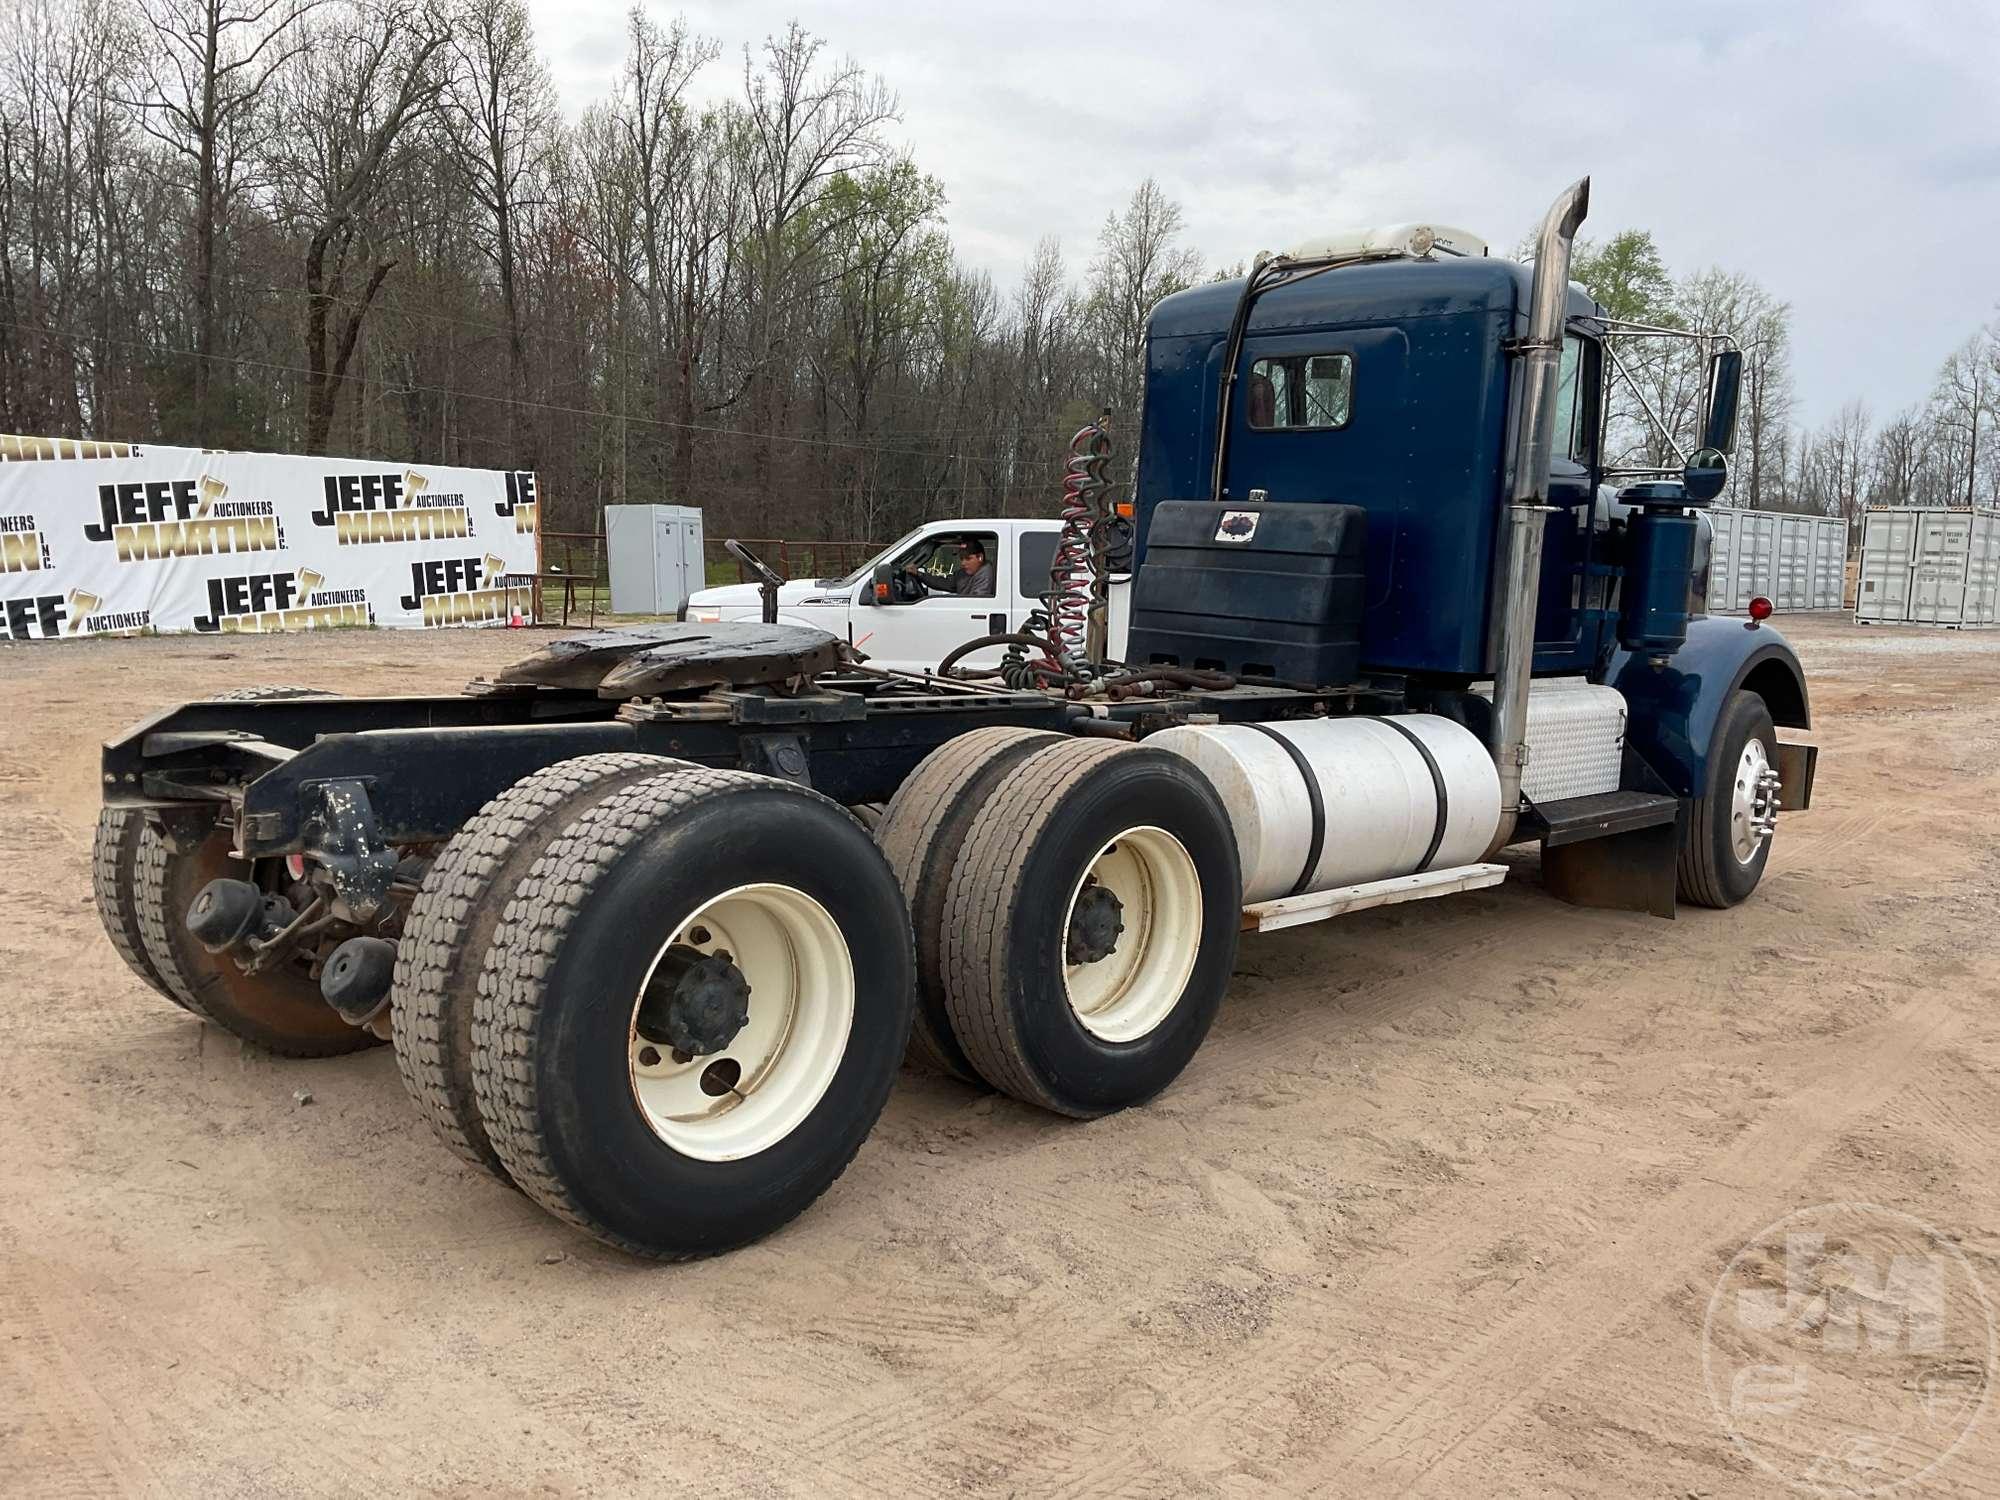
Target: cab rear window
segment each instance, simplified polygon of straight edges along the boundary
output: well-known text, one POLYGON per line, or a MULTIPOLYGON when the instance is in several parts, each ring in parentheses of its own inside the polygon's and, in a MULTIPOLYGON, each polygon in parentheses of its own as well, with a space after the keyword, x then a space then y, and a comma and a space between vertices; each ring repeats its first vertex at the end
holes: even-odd
POLYGON ((1249 425, 1256 430, 1320 430, 1344 427, 1352 416, 1353 359, 1344 352, 1257 359, 1252 363, 1245 396, 1249 425))

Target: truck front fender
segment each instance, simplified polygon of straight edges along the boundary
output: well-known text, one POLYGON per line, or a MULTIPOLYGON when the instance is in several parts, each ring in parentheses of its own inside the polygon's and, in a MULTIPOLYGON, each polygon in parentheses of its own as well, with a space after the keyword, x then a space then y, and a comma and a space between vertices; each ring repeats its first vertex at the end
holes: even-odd
POLYGON ((1652 656, 1617 650, 1611 658, 1605 680, 1620 691, 1628 703, 1628 742, 1679 795, 1695 796, 1706 787, 1709 745, 1725 704, 1739 687, 1762 696, 1777 726, 1810 728, 1810 711, 1804 675, 1795 652, 1777 630, 1732 619, 1709 617, 1690 620, 1686 642, 1662 665, 1654 666, 1652 656))

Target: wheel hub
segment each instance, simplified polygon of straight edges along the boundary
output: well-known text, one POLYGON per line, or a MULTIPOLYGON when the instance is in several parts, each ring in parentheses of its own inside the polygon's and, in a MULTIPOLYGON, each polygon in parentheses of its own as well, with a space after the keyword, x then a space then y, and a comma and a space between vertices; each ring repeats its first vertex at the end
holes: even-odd
POLYGON ((1781 777, 1772 765, 1762 740, 1753 737, 1746 744, 1739 761, 1732 790, 1730 838, 1734 853, 1740 863, 1749 864, 1775 832, 1782 793, 1781 777))
POLYGON ((1069 965, 1079 965, 1099 962, 1116 952, 1118 938, 1124 931, 1122 904, 1111 888, 1093 880, 1078 896, 1071 916, 1066 945, 1066 955, 1069 965))
POLYGON ((726 950, 704 956, 695 949, 676 945, 667 951, 644 995, 636 1021, 636 1031, 648 1041, 689 1057, 711 1055, 727 1048, 748 1022, 750 987, 743 973, 726 950))

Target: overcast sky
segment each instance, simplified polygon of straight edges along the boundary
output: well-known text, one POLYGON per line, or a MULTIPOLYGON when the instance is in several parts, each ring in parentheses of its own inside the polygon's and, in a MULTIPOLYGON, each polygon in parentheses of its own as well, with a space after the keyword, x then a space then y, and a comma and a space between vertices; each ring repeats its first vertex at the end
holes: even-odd
MULTIPOLYGON (((1510 248, 1569 180, 1588 172, 1594 181, 1587 235, 1650 228, 1675 273, 1713 264, 1750 273, 1793 306, 1799 419, 1815 425, 1857 394, 1879 419, 1923 398, 1942 357, 1994 314, 2000 298, 2000 0, 1654 0, 1425 0, 1396 2, 989 4, 733 2, 646 5, 663 22, 678 12, 725 49, 702 83, 715 96, 739 87, 742 50, 794 19, 883 78, 901 99, 903 142, 948 191, 950 231, 959 254, 1011 291, 1037 237, 1054 232, 1080 272, 1104 217, 1149 173, 1184 207, 1188 241, 1212 263, 1232 262, 1321 230, 1419 218, 1464 226, 1510 248)), ((602 95, 619 62, 626 0, 530 0, 544 49, 572 110, 602 95)))

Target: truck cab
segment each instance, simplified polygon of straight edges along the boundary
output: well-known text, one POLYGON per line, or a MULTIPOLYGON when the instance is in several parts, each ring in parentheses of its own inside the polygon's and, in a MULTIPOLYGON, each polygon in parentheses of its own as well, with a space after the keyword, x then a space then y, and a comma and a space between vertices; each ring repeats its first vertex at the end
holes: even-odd
MULTIPOLYGON (((953 650, 978 635, 1003 635, 1021 629, 1047 589, 1061 523, 1051 519, 975 518, 924 523, 846 575, 830 579, 788 581, 778 589, 779 620, 816 627, 849 642, 875 666, 918 673, 933 668, 953 650), (954 591, 967 542, 977 540, 993 572, 993 594, 974 597, 954 591), (876 584, 886 574, 887 595, 876 584)), ((704 589, 690 596, 684 618, 697 624, 761 619, 762 601, 759 584, 747 583, 704 589)), ((972 669, 991 667, 1000 662, 1003 648, 997 645, 961 659, 972 669)))
MULTIPOLYGON (((1155 311, 1147 344, 1147 391, 1138 501, 1141 561, 1153 511, 1161 502, 1213 496, 1219 502, 1350 504, 1366 512, 1366 587, 1361 658, 1372 669, 1476 678, 1486 674, 1487 622, 1505 457, 1509 392, 1507 349, 1524 334, 1532 268, 1508 259, 1434 251, 1425 256, 1384 256, 1272 287, 1250 304, 1222 421, 1222 353, 1247 287, 1243 281, 1210 284, 1169 298, 1155 311)), ((1537 672, 1589 671, 1606 641, 1604 565, 1610 538, 1594 527, 1603 368, 1597 304, 1574 286, 1569 297, 1554 416, 1543 574, 1535 631, 1537 672)))
MULTIPOLYGON (((1639 327, 1616 319, 1566 276, 1541 292, 1535 266, 1489 255, 1477 234, 1440 227, 1405 225, 1350 234, 1261 261, 1248 277, 1196 287, 1161 301, 1149 322, 1135 508, 1139 575, 1134 662, 1178 661, 1174 640, 1282 634, 1292 623, 1173 618, 1161 598, 1190 593, 1189 558, 1148 589, 1162 509, 1197 502, 1227 516, 1295 505, 1347 507, 1358 538, 1352 608, 1339 610, 1359 674, 1484 729, 1503 690, 1505 615, 1520 599, 1527 696, 1541 704, 1554 690, 1583 685, 1617 690, 1598 701, 1618 717, 1613 756, 1582 784, 1609 791, 1637 785, 1691 799, 1709 787, 1710 738, 1733 692, 1760 697, 1777 726, 1808 727, 1804 677, 1790 648, 1772 628, 1705 616, 1698 578, 1702 512, 1725 478, 1742 359, 1725 335, 1639 327), (1681 472, 1621 467, 1606 450, 1608 398, 1621 340, 1688 338, 1709 362, 1709 398, 1695 443, 1668 441, 1687 461, 1681 472), (1530 577, 1509 581, 1510 526, 1537 531, 1530 577), (1524 366, 1537 349, 1552 367, 1545 388, 1524 366)), ((1527 738, 1527 785, 1549 792, 1561 748, 1527 738)), ((1787 780, 1806 796, 1811 765, 1798 760, 1787 780)), ((1568 242, 1558 236, 1541 245, 1567 267, 1568 242)), ((1588 195, 1582 183, 1569 200, 1580 218, 1588 195)), ((1247 660, 1205 663, 1231 670, 1264 666, 1247 660)))

